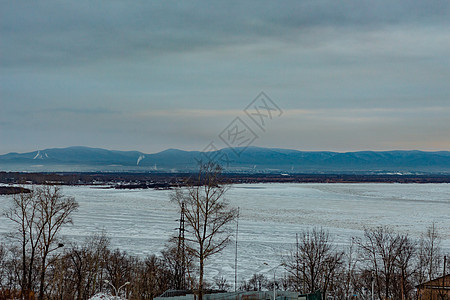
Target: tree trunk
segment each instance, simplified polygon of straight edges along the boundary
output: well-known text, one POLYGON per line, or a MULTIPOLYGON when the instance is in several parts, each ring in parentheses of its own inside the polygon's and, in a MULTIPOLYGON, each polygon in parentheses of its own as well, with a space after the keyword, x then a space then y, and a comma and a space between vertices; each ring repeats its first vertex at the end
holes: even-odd
POLYGON ((33 270, 35 255, 35 248, 33 245, 31 252, 29 265, 28 272, 28 276, 27 283, 28 285, 26 289, 28 292, 32 290, 32 285, 33 279, 32 281, 33 274, 33 270))
POLYGON ((46 259, 46 255, 45 252, 42 258, 42 262, 40 278, 40 286, 39 295, 38 299, 41 300, 45 299, 44 298, 44 294, 45 276, 45 267, 46 259))
MULTIPOLYGON (((26 258, 26 246, 25 242, 23 242, 22 249, 22 266, 23 270, 22 279, 22 294, 24 294, 24 292, 28 290, 27 277, 26 258)), ((25 238, 22 240, 25 241, 25 238)))
MULTIPOLYGON (((200 268, 199 273, 199 280, 198 299, 201 300, 203 299, 203 278, 204 264, 204 260, 203 256, 200 256, 200 260, 199 265, 200 268)), ((200 253, 202 253, 201 251, 200 253)))

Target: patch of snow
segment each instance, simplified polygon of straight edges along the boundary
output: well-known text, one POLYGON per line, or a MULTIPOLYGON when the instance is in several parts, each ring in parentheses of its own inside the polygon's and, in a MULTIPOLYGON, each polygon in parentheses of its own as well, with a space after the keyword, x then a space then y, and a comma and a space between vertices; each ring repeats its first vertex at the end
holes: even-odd
POLYGON ((40 157, 40 152, 39 150, 33 159, 36 159, 40 157))
POLYGON ((92 297, 88 299, 90 300, 124 300, 126 299, 117 296, 113 296, 102 293, 99 293, 95 295, 92 297))
POLYGON ((49 158, 48 154, 46 153, 41 154, 39 149, 37 153, 34 157, 33 160, 40 159, 42 160, 46 158, 49 158))

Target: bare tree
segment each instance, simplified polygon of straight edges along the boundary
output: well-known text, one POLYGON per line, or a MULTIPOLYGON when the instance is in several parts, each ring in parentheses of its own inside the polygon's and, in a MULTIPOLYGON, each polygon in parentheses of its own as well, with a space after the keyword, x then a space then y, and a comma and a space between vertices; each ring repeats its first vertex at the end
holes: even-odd
POLYGON ((364 239, 356 239, 358 245, 361 250, 363 259, 366 267, 365 271, 372 272, 375 280, 376 293, 379 299, 406 298, 412 287, 410 286, 409 281, 412 274, 411 266, 415 252, 415 244, 405 235, 394 233, 391 229, 384 227, 380 227, 373 229, 366 229, 364 235, 364 239))
POLYGON ((293 281, 297 282, 302 281, 303 285, 303 292, 313 293, 320 289, 323 291, 323 296, 325 300, 327 290, 333 285, 336 272, 343 262, 343 252, 336 249, 331 240, 329 233, 320 228, 313 228, 312 230, 303 232, 300 236, 300 242, 297 243, 295 251, 292 252, 290 256, 286 258, 284 263, 287 271, 294 277, 293 281))
POLYGON ((414 286, 412 281, 412 277, 415 271, 413 264, 414 257, 416 253, 416 243, 410 239, 407 235, 400 235, 400 239, 395 262, 396 266, 396 271, 398 280, 396 281, 397 288, 393 289, 396 291, 396 298, 403 299, 411 299, 413 294, 413 290, 414 286))
POLYGON ((228 283, 226 279, 222 276, 214 278, 215 287, 216 286, 218 290, 225 291, 229 291, 231 288, 231 284, 228 283))
POLYGON ((22 274, 21 279, 22 295, 27 298, 34 286, 34 275, 37 269, 36 259, 39 257, 40 269, 39 276, 40 280, 39 295, 39 299, 43 299, 44 295, 45 281, 45 274, 47 266, 47 260, 50 253, 58 247, 58 233, 63 225, 71 222, 70 216, 78 207, 77 202, 71 197, 65 197, 62 195, 59 187, 49 186, 44 186, 33 188, 30 193, 23 193, 13 196, 13 206, 6 212, 6 216, 16 224, 18 234, 13 235, 19 242, 21 246, 22 256, 22 274))
POLYGON ((3 290, 4 288, 5 279, 7 276, 7 266, 6 268, 7 262, 7 251, 3 243, 0 243, 0 290, 3 290))
POLYGON ((187 255, 186 249, 180 249, 178 238, 171 238, 163 251, 161 252, 163 261, 165 266, 169 271, 171 279, 170 285, 172 289, 182 290, 187 289, 194 289, 196 285, 195 278, 193 273, 196 268, 194 261, 194 257, 191 255, 187 255))
POLYGON ((357 273, 356 269, 358 261, 356 255, 354 239, 352 238, 349 245, 345 249, 343 258, 344 262, 339 272, 337 280, 338 282, 335 286, 334 290, 335 296, 339 296, 339 299, 350 299, 353 294, 354 296, 355 286, 355 281, 357 281, 357 273))
POLYGON ((197 258, 199 263, 199 280, 198 284, 199 300, 202 300, 204 284, 204 268, 205 260, 211 256, 222 251, 230 240, 231 233, 227 225, 237 217, 237 209, 230 208, 224 198, 224 194, 227 190, 229 186, 223 184, 220 176, 222 171, 221 167, 213 163, 201 164, 196 180, 190 179, 187 183, 186 188, 179 188, 172 196, 172 201, 175 201, 183 212, 186 222, 186 241, 185 245, 187 252, 197 258))
POLYGON ((86 299, 98 292, 103 282, 103 271, 110 254, 108 247, 110 241, 104 232, 102 232, 88 237, 84 243, 80 246, 74 244, 70 249, 67 249, 61 259, 57 260, 50 265, 52 269, 52 284, 55 291, 59 298, 86 299), (66 282, 65 278, 70 278, 70 282, 66 282))
POLYGON ((422 236, 419 242, 418 249, 418 253, 417 280, 419 284, 427 281, 435 279, 439 274, 439 269, 440 261, 442 257, 441 250, 440 246, 441 240, 440 236, 434 223, 429 227, 428 226, 425 236, 422 236))
POLYGON ((251 289, 249 290, 257 291, 261 291, 263 287, 265 287, 268 283, 269 281, 267 277, 263 274, 253 274, 251 278, 252 279, 249 279, 248 283, 251 289))
POLYGON ((48 255, 63 244, 58 243, 58 234, 62 226, 69 223, 72 223, 71 214, 78 209, 78 204, 73 197, 65 197, 61 192, 60 187, 46 185, 36 189, 35 201, 37 201, 38 221, 35 225, 39 232, 42 232, 39 239, 39 244, 41 252, 41 261, 40 280, 39 299, 44 299, 45 277, 47 262, 48 255))
POLYGON ((28 296, 32 291, 34 284, 35 261, 37 255, 39 243, 42 233, 42 228, 38 228, 36 225, 38 222, 38 208, 34 189, 27 193, 23 192, 12 196, 12 206, 9 210, 5 212, 6 217, 16 224, 16 231, 10 235, 20 243, 21 251, 21 281, 20 283, 23 297, 28 298, 28 296))

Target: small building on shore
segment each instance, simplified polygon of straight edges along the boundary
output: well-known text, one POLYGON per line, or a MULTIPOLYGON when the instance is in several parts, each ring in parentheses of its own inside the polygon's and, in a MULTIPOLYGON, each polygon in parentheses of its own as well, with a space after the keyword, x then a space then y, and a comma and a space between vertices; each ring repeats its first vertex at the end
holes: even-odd
POLYGON ((448 275, 443 276, 416 286, 417 290, 417 299, 422 300, 439 300, 450 299, 450 274, 446 274, 448 275))

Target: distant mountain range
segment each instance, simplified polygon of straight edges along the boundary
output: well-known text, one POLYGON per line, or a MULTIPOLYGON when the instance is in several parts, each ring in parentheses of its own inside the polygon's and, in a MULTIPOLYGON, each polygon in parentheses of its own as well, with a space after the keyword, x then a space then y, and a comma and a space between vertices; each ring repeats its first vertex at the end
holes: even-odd
POLYGON ((0 156, 0 171, 56 172, 73 171, 96 172, 101 171, 110 172, 114 171, 145 172, 151 171, 172 172, 183 172, 195 170, 200 160, 205 161, 211 158, 219 162, 224 166, 226 171, 235 172, 272 172, 295 173, 450 173, 450 151, 427 152, 414 150, 410 151, 366 151, 341 153, 324 151, 302 151, 282 149, 251 147, 245 149, 241 148, 227 148, 214 152, 185 151, 174 149, 169 149, 158 153, 148 154, 136 151, 116 151, 97 148, 78 147, 39 150, 26 153, 11 153, 0 156))

